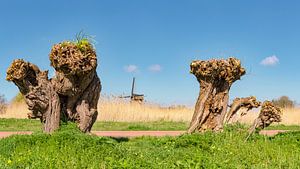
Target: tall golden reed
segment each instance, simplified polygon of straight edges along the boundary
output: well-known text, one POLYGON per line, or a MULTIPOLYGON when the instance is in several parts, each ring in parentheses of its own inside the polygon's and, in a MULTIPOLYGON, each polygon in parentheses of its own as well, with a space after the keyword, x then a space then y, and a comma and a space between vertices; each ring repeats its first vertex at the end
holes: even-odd
POLYGON ((193 109, 187 107, 181 106, 163 107, 157 104, 145 103, 140 104, 136 102, 131 102, 117 98, 113 99, 105 99, 101 98, 99 104, 99 113, 98 120, 103 121, 117 121, 128 122, 151 121, 161 121, 159 120, 168 121, 190 121, 193 113, 193 109))
MULTIPOLYGON (((145 103, 141 104, 128 101, 123 99, 108 97, 102 97, 99 102, 98 107, 99 113, 97 121, 104 121, 127 122, 138 122, 161 121, 171 121, 178 122, 180 121, 185 122, 189 122, 193 114, 193 108, 182 106, 178 106, 164 107, 157 104, 145 103)), ((27 114, 29 112, 25 103, 21 102, 22 103, 10 104, 7 109, 5 114, 0 114, 0 118, 27 118, 27 114)), ((283 109, 282 122, 279 124, 292 125, 300 125, 300 108, 295 108, 293 109, 283 109)), ((255 110, 248 113, 239 120, 239 122, 247 124, 251 124, 258 115, 259 110, 255 110)))
MULTIPOLYGON (((102 97, 99 102, 98 107, 99 114, 97 120, 100 121, 107 121, 130 122, 156 121, 164 120, 162 121, 190 121, 191 117, 193 113, 193 109, 187 107, 181 106, 163 107, 157 104, 145 103, 140 104, 135 102, 131 102, 127 100, 117 98, 109 97, 102 97)), ((4 114, 0 114, 0 118, 27 118, 27 114, 29 111, 25 103, 21 102, 22 103, 14 103, 10 104, 4 114)))

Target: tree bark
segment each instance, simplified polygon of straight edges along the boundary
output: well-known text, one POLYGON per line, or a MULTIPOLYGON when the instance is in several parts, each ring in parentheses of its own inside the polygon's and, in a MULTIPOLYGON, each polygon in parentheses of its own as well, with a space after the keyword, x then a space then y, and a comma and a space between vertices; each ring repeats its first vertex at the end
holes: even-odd
POLYGON ((200 91, 198 99, 196 103, 194 114, 191 121, 188 133, 192 133, 196 131, 203 132, 207 130, 218 131, 223 130, 223 124, 225 116, 227 112, 227 108, 229 97, 229 91, 232 83, 239 79, 243 75, 245 74, 245 70, 241 66, 240 61, 234 58, 230 58, 226 60, 215 60, 215 59, 207 61, 193 61, 191 64, 191 72, 195 75, 197 79, 200 84, 200 91))
POLYGON ((278 107, 276 107, 273 103, 269 101, 265 101, 262 106, 259 116, 255 119, 252 125, 249 129, 249 135, 250 135, 256 131, 259 130, 261 130, 267 127, 273 123, 274 122, 281 122, 281 118, 282 110, 278 107))
POLYGON ((261 104, 259 101, 258 102, 254 96, 249 96, 251 97, 242 98, 238 98, 234 99, 233 103, 230 105, 230 109, 226 115, 224 123, 226 124, 235 122, 234 121, 234 119, 237 120, 242 116, 247 114, 244 111, 243 115, 242 112, 239 111, 243 108, 247 109, 246 110, 246 112, 247 112, 253 109, 254 108, 258 108, 261 104))
POLYGON ((14 82, 17 86, 24 97, 29 109, 33 112, 27 116, 30 118, 39 118, 43 124, 43 130, 48 133, 52 132, 59 128, 60 116, 60 109, 61 109, 59 96, 58 95, 53 88, 50 81, 48 79, 48 71, 42 71, 35 65, 24 61, 24 60, 19 59, 14 61, 10 67, 7 72, 7 80, 14 82))
POLYGON ((14 61, 7 71, 7 80, 15 83, 18 87, 20 91, 24 96, 27 104, 32 113, 27 116, 30 118, 40 118, 42 123, 44 124, 43 130, 49 134, 59 128, 60 121, 72 121, 77 123, 82 132, 90 132, 93 125, 97 118, 98 113, 97 108, 97 104, 99 99, 101 88, 100 80, 96 73, 97 61, 96 52, 90 43, 77 43, 66 41, 53 46, 50 55, 51 66, 53 66, 56 71, 55 77, 49 80, 47 71, 40 71, 38 67, 35 65, 20 59, 14 61))

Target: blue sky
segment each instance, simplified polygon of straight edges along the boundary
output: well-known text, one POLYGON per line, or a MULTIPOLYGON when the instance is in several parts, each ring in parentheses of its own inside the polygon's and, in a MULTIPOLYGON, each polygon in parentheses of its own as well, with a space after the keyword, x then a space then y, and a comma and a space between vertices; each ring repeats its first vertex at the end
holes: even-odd
POLYGON ((242 80, 233 84, 230 95, 231 98, 255 95, 261 100, 272 99, 286 94, 293 99, 300 102, 300 78, 298 74, 300 69, 299 55, 300 51, 300 1, 285 1, 261 0, 245 1, 197 0, 193 1, 171 0, 102 0, 71 1, 53 0, 49 1, 31 0, 24 1, 8 0, 2 0, 0 7, 0 59, 0 93, 5 95, 9 101, 18 91, 14 84, 5 81, 5 71, 14 58, 22 58, 36 64, 42 69, 51 69, 48 55, 52 45, 61 41, 74 38, 75 34, 82 30, 91 35, 95 36, 97 53, 99 58, 98 74, 101 78, 103 86, 102 93, 118 95, 129 94, 133 75, 137 78, 137 93, 144 93, 149 101, 167 104, 187 104, 192 105, 195 101, 199 91, 199 85, 194 76, 189 73, 189 63, 195 59, 226 58, 230 56, 234 56, 240 59, 247 70, 247 75, 243 76, 242 80))

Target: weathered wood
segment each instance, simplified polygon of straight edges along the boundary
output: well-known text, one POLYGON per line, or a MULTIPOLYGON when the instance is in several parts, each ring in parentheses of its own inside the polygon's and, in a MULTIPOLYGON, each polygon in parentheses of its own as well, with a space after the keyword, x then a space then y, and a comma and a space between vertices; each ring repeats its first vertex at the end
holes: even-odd
POLYGON ((81 131, 89 133, 98 115, 97 105, 101 89, 101 84, 96 72, 97 64, 97 60, 96 53, 93 47, 86 39, 77 43, 68 41, 57 44, 53 46, 49 56, 50 56, 51 66, 53 66, 56 71, 55 76, 50 81, 48 78, 47 71, 41 72, 37 66, 19 59, 14 61, 7 71, 7 80, 15 83, 25 98, 27 104, 32 113, 27 116, 30 118, 40 118, 44 125, 44 131, 50 133, 59 128, 60 120, 65 121, 73 121, 77 123, 81 131))
POLYGON ((249 135, 250 135, 256 131, 261 130, 267 127, 273 123, 274 122, 281 122, 281 118, 282 110, 278 107, 276 107, 273 103, 269 101, 265 101, 263 104, 259 115, 255 120, 249 130, 249 135))
POLYGON ((60 103, 58 94, 54 91, 53 87, 48 79, 48 71, 42 71, 35 65, 25 61, 21 59, 16 59, 18 60, 14 60, 12 64, 7 71, 7 80, 14 82, 18 87, 20 91, 24 96, 24 97, 29 109, 33 112, 27 116, 30 118, 39 118, 43 124, 43 128, 45 132, 49 133, 54 131, 59 128, 60 116, 60 103))
POLYGON ((238 120, 238 118, 244 115, 246 115, 246 113, 254 108, 258 108, 261 104, 260 102, 256 100, 256 97, 252 96, 248 97, 242 98, 237 98, 233 100, 233 102, 230 106, 229 105, 230 109, 226 115, 224 123, 232 123, 234 119, 238 120), (247 112, 243 112, 243 114, 239 111, 243 108, 247 109, 245 111, 247 112))
POLYGON ((69 120, 77 122, 80 129, 84 132, 90 132, 91 129, 96 119, 98 114, 97 109, 97 105, 101 89, 100 79, 98 77, 96 71, 97 64, 97 60, 96 53, 90 43, 84 44, 79 49, 78 45, 68 42, 64 42, 59 44, 54 45, 51 51, 50 56, 51 65, 55 68, 56 72, 56 76, 52 79, 52 83, 57 92, 60 96, 63 101, 62 105, 65 105, 64 116, 69 120))
POLYGON ((196 131, 202 132, 208 130, 219 131, 223 129, 223 122, 227 111, 227 107, 229 98, 229 91, 232 84, 242 76, 245 74, 245 69, 241 65, 239 60, 234 58, 230 58, 226 60, 223 59, 219 60, 214 59, 207 61, 193 61, 190 66, 191 68, 191 73, 195 75, 197 79, 200 84, 200 91, 198 99, 195 108, 194 114, 187 133, 192 133, 196 131))

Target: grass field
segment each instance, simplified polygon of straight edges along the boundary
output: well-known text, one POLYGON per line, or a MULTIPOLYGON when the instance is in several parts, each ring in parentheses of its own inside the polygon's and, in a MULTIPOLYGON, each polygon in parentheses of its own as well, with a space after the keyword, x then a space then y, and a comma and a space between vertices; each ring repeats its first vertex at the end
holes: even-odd
MULTIPOLYGON (((148 130, 163 131, 186 130, 188 124, 184 122, 168 122, 164 121, 148 122, 103 122, 97 121, 94 125, 92 129, 92 130, 97 131, 127 131, 148 130)), ((41 131, 42 126, 39 120, 21 119, 0 119, 0 131, 41 131)))
POLYGON ((32 135, 20 135, 14 136, 0 140, 0 168, 66 168, 64 169, 73 168, 271 168, 298 168, 300 165, 300 132, 280 134, 274 137, 266 137, 258 135, 251 136, 249 140, 245 141, 247 134, 246 129, 241 126, 235 126, 227 127, 223 133, 212 133, 208 132, 204 134, 183 135, 178 137, 163 137, 159 138, 149 137, 144 137, 127 140, 125 139, 115 139, 99 137, 82 134, 72 124, 64 127, 59 131, 51 135, 42 134, 38 132, 32 135))
MULTIPOLYGON (((156 131, 170 131, 183 130, 187 130, 187 128, 189 123, 187 122, 171 122, 165 121, 143 122, 105 122, 97 121, 94 125, 92 129, 92 130, 97 131, 147 131, 151 130, 156 131)), ((0 119, 0 131, 41 131, 41 124, 39 120, 21 119, 0 119)), ((294 130, 292 131, 299 130, 300 132, 300 126, 296 125, 275 125, 268 126, 267 130, 294 130)))

